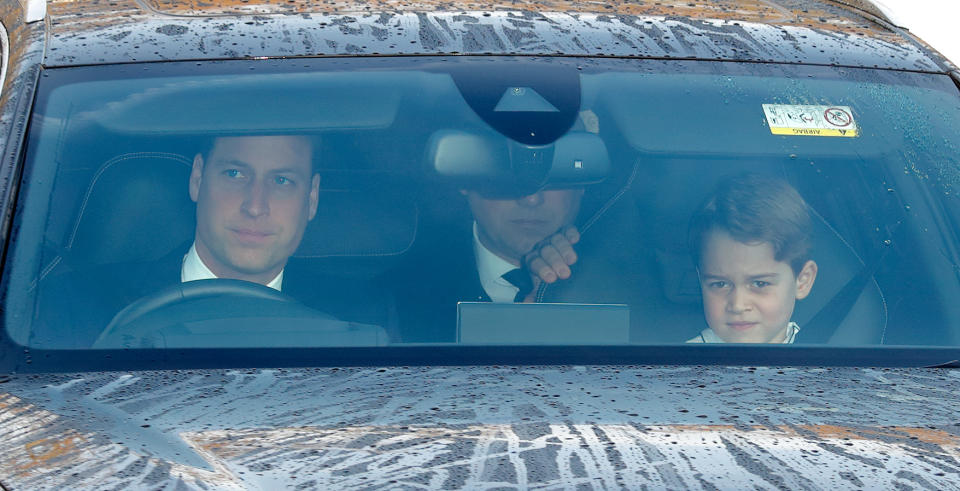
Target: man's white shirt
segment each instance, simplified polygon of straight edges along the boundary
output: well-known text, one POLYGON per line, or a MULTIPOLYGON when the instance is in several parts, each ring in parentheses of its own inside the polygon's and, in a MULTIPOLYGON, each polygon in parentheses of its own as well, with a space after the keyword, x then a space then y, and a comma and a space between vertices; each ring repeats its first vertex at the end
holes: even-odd
POLYGON ((473 242, 477 268, 481 286, 493 302, 500 303, 512 303, 519 289, 501 276, 519 267, 508 262, 485 247, 479 240, 477 225, 474 221, 473 232, 473 242))
MULTIPOLYGON (((216 279, 217 277, 203 262, 197 253, 195 243, 189 249, 182 262, 181 277, 181 282, 184 282, 207 279, 216 279)), ((283 276, 283 270, 281 270, 275 278, 266 285, 267 286, 281 292, 283 276)))
MULTIPOLYGON (((685 342, 688 343, 727 343, 723 339, 718 336, 712 329, 708 327, 695 337, 685 342)), ((794 343, 796 337, 800 330, 799 324, 792 322, 789 322, 787 327, 788 331, 784 340, 779 343, 781 344, 790 344, 794 343)))

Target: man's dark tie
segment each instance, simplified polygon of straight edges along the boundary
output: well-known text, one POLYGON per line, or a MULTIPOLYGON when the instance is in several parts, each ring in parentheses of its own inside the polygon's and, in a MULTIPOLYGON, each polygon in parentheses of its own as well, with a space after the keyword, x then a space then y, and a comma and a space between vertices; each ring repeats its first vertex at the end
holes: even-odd
POLYGON ((533 282, 528 272, 522 269, 518 268, 509 271, 501 276, 503 278, 519 289, 518 293, 514 296, 514 302, 522 302, 533 289, 533 282))

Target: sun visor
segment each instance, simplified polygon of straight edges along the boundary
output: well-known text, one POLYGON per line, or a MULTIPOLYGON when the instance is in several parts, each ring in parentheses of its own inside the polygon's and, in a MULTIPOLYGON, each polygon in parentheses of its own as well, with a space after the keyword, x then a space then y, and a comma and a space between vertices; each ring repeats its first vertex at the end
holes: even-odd
MULTIPOLYGON (((733 155, 778 156, 793 154, 806 156, 873 156, 894 151, 897 135, 883 135, 886 122, 902 120, 904 125, 914 124, 910 112, 896 113, 892 104, 882 102, 877 94, 889 94, 892 101, 915 89, 900 88, 901 94, 878 83, 863 91, 852 91, 850 82, 839 80, 797 79, 780 77, 658 74, 654 75, 624 75, 584 77, 585 90, 597 94, 598 112, 609 117, 614 126, 620 130, 630 145, 639 151, 664 155, 733 155)), ((868 87, 863 83, 856 88, 868 87)))
POLYGON ((69 97, 75 111, 70 116, 75 122, 90 121, 114 132, 146 134, 252 133, 379 128, 389 127, 394 122, 402 95, 420 91, 435 84, 437 80, 425 80, 432 75, 410 73, 396 76, 389 84, 363 73, 254 74, 203 77, 164 77, 140 79, 128 79, 83 83, 57 89, 52 97, 69 97))
POLYGON ((596 134, 581 132, 570 132, 548 145, 525 145, 495 133, 483 133, 453 130, 440 130, 431 136, 427 149, 427 161, 437 176, 462 188, 481 190, 489 194, 509 196, 521 196, 531 194, 545 187, 557 188, 581 186, 600 182, 608 176, 611 165, 606 145, 596 134))

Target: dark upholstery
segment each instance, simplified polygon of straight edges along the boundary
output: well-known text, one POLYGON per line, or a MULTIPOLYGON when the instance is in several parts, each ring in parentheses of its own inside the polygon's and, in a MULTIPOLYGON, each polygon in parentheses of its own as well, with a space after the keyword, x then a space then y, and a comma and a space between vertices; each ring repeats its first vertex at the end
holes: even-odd
MULTIPOLYGON (((631 182, 622 198, 612 201, 609 207, 596 217, 593 226, 586 232, 577 248, 580 259, 574 269, 575 281, 562 282, 547 289, 544 301, 628 303, 631 307, 632 342, 681 342, 692 337, 705 327, 697 275, 686 245, 689 220, 695 210, 722 176, 748 171, 780 175, 781 169, 764 162, 718 162, 710 160, 651 160, 641 162, 638 178, 631 182)), ((814 213, 813 257, 819 265, 817 280, 809 297, 798 302, 793 317, 801 327, 798 343, 871 344, 881 342, 886 324, 886 308, 877 283, 871 279, 840 326, 836 328, 810 326, 808 322, 864 265, 853 249, 818 215, 814 213)))
POLYGON ((404 193, 404 188, 394 189, 379 188, 351 190, 339 189, 325 189, 322 185, 316 217, 309 223, 300 246, 294 255, 303 258, 345 257, 356 256, 388 256, 402 254, 412 245, 418 227, 418 212, 413 197, 404 193))
POLYGON ((195 207, 189 196, 188 183, 192 161, 181 155, 155 152, 143 152, 120 155, 104 163, 92 179, 77 214, 76 224, 67 242, 66 249, 71 260, 88 265, 151 260, 159 259, 192 236, 195 228, 195 207))
MULTIPOLYGON (((648 185, 634 191, 635 200, 643 218, 642 225, 659 261, 657 274, 664 288, 664 296, 678 313, 683 313, 691 320, 684 325, 695 325, 694 318, 704 327, 696 273, 686 245, 690 217, 722 177, 747 171, 772 175, 792 181, 783 168, 762 160, 727 162, 679 159, 658 162, 649 170, 656 175, 648 181, 648 185)), ((863 262, 838 233, 813 210, 812 258, 818 263, 818 276, 810 295, 797 303, 793 318, 802 327, 798 342, 842 344, 868 344, 881 342, 886 324, 886 311, 881 292, 875 282, 871 280, 843 323, 835 330, 817 332, 808 322, 863 266, 863 262)))
MULTIPOLYGON (((66 258, 68 263, 81 267, 114 263, 156 260, 194 237, 196 208, 189 196, 188 184, 192 161, 177 153, 141 152, 120 155, 104 163, 91 180, 78 211, 75 224, 67 239, 63 257, 56 258, 47 269, 48 274, 66 258)), ((417 232, 418 213, 413 199, 402 186, 371 188, 356 183, 352 189, 329 189, 321 186, 317 216, 309 224, 295 257, 323 260, 332 258, 346 262, 338 268, 348 273, 356 258, 382 258, 401 254, 409 248, 417 232)))

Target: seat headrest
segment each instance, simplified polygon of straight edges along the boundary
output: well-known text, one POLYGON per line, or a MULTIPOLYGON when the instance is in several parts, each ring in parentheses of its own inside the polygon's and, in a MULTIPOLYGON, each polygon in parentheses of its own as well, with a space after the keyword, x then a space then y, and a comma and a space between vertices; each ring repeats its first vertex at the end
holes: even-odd
MULTIPOLYGON (((677 159, 658 163, 663 164, 653 169, 653 178, 639 181, 648 185, 636 191, 634 196, 646 219, 643 225, 648 241, 656 250, 657 262, 665 297, 675 304, 687 304, 697 311, 701 302, 698 277, 687 248, 688 225, 691 216, 719 179, 726 175, 748 171, 781 177, 781 170, 764 162, 748 161, 719 165, 715 162, 677 159)), ((856 253, 821 215, 812 210, 812 257, 819 265, 817 279, 809 296, 796 304, 794 318, 802 327, 863 267, 863 263, 856 253)), ((804 330, 801 339, 805 342, 845 341, 854 344, 874 343, 881 339, 886 320, 881 293, 875 283, 870 282, 851 314, 838 330, 830 332, 815 332, 811 329, 804 330)))
POLYGON ((371 189, 326 189, 321 186, 317 214, 307 226, 301 244, 293 256, 301 258, 356 257, 392 256, 402 254, 412 246, 418 227, 418 209, 414 198, 403 190, 371 189))
MULTIPOLYGON (((192 160, 178 154, 155 152, 140 152, 120 155, 104 163, 92 179, 81 204, 74 227, 67 240, 66 247, 72 262, 90 265, 157 260, 194 238, 196 223, 196 208, 189 195, 188 186, 192 160)), ((411 246, 417 231, 418 211, 413 197, 404 186, 380 186, 375 189, 355 180, 339 189, 322 188, 319 196, 318 213, 308 225, 295 256, 305 258, 388 256, 401 254, 411 246)))
POLYGON ((182 155, 158 152, 139 152, 120 155, 103 164, 93 178, 81 203, 73 230, 68 238, 66 247, 72 259, 91 265, 135 261, 157 260, 188 240, 195 231, 195 207, 189 196, 188 184, 192 161, 182 155))

